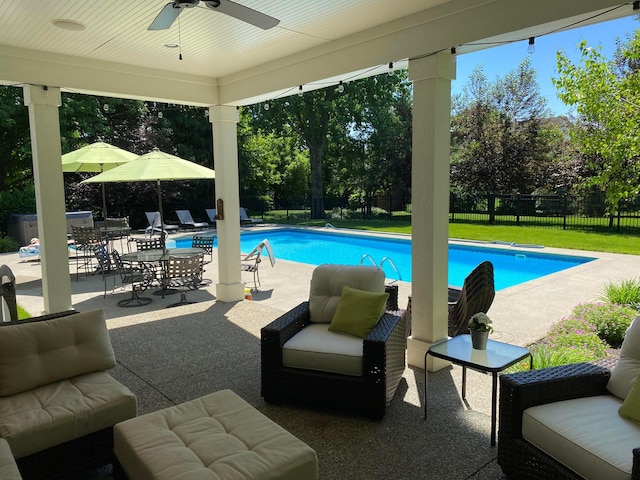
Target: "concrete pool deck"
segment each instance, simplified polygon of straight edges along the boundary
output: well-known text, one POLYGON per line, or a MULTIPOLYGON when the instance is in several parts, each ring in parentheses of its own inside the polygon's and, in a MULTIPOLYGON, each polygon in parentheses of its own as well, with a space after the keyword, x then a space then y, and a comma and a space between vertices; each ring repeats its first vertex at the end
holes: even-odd
MULTIPOLYGON (((429 374, 428 385, 429 418, 423 419, 424 370, 407 366, 400 385, 384 419, 376 422, 350 413, 318 409, 287 403, 272 405, 265 403, 260 394, 260 328, 302 301, 306 300, 313 266, 278 260, 273 268, 265 261, 260 267, 262 286, 253 295, 254 300, 227 304, 215 301, 215 287, 208 287, 188 294, 188 298, 200 303, 168 309, 164 306, 176 301, 175 296, 163 298, 144 292, 154 300, 147 307, 119 308, 116 303, 130 294, 126 290, 104 297, 102 276, 82 276, 75 281, 75 263, 71 260, 73 304, 80 311, 104 309, 118 364, 110 373, 138 396, 138 414, 144 414, 229 387, 256 408, 315 449, 318 454, 321 479, 381 479, 494 480, 504 478, 496 461, 497 448, 489 446, 491 381, 486 375, 470 371, 467 380, 467 405, 460 398, 461 368, 453 366, 429 374)), ((493 339, 524 345, 543 337, 549 325, 569 313, 574 305, 599 298, 604 283, 636 276, 640 270, 640 257, 553 249, 535 250, 545 252, 599 257, 595 261, 497 292, 490 314, 497 327, 493 339)), ((40 262, 21 262, 17 253, 0 254, 0 264, 7 263, 16 275, 18 303, 35 316, 43 309, 40 262)), ((206 267, 205 278, 217 281, 217 256, 214 252, 213 263, 206 267)), ((111 471, 106 467, 88 478, 92 480, 112 480, 111 471)), ((404 308, 411 285, 400 281, 400 303, 404 308)), ((253 275, 245 273, 242 279, 251 285, 253 275)))
MULTIPOLYGON (((491 338, 519 345, 525 346, 543 337, 550 325, 570 313, 576 304, 599 300, 606 283, 637 277, 640 273, 640 256, 551 248, 530 248, 493 243, 451 240, 452 244, 483 246, 511 251, 516 249, 532 252, 597 258, 592 261, 518 285, 497 291, 495 299, 489 313, 494 323, 495 331, 491 338)), ((260 267, 261 286, 253 294, 253 301, 285 312, 308 298, 309 282, 314 266, 275 258, 276 265, 272 268, 268 262, 263 262, 260 267)), ((9 265, 17 276, 19 303, 33 315, 39 314, 43 309, 40 264, 36 261, 22 261, 16 253, 0 254, 0 261, 9 265)), ((139 313, 145 310, 153 311, 160 307, 155 301, 146 307, 127 309, 119 308, 116 304, 126 293, 102 297, 102 290, 84 289, 88 277, 81 277, 81 282, 75 282, 75 263, 71 260, 73 304, 77 309, 104 308, 107 315, 119 316, 139 313)), ((212 280, 211 285, 188 295, 195 300, 215 300, 215 285, 217 277, 217 256, 214 250, 213 262, 206 266, 205 277, 212 280)), ((399 306, 405 309, 411 290, 410 282, 399 281, 399 306)), ((253 287, 253 278, 251 273, 243 273, 242 279, 248 287, 253 287)), ((268 238, 269 225, 242 230, 251 231, 261 230, 268 238)), ((169 304, 176 300, 167 297, 162 303, 169 304)), ((102 277, 92 278, 102 284, 102 277)))

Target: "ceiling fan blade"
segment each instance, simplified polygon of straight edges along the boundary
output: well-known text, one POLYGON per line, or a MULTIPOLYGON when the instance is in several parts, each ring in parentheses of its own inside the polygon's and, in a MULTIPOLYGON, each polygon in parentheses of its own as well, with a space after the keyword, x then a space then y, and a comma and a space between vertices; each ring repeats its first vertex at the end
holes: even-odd
POLYGON ((279 24, 280 20, 245 6, 239 4, 229 0, 205 0, 206 6, 212 9, 228 15, 240 20, 251 24, 264 30, 267 30, 274 27, 279 24))
POLYGON ((162 30, 170 28, 171 26, 183 9, 182 7, 171 2, 166 4, 160 12, 149 26, 147 30, 162 30))

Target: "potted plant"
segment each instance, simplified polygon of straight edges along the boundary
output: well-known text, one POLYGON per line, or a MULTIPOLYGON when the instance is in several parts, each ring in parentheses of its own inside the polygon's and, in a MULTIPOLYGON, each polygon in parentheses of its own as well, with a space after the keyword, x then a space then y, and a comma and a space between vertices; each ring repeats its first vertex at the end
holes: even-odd
POLYGON ((485 350, 489 334, 493 331, 493 327, 491 326, 492 320, 483 312, 479 312, 472 316, 468 324, 471 336, 473 349, 485 350))

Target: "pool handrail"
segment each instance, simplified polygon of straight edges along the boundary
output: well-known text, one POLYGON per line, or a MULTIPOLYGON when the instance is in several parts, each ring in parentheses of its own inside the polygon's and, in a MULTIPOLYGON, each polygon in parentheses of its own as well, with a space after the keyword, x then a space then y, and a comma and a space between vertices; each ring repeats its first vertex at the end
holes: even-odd
POLYGON ((360 260, 361 266, 367 258, 372 264, 372 265, 377 267, 383 271, 383 266, 385 262, 388 262, 399 277, 393 282, 402 280, 401 274, 399 270, 391 258, 386 256, 382 259, 379 265, 378 265, 370 254, 364 254, 360 260))

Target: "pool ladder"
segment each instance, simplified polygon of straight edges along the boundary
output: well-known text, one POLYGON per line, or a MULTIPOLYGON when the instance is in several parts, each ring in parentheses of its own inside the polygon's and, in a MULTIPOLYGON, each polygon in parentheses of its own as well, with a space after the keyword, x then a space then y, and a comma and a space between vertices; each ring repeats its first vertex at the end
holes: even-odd
POLYGON ((382 270, 385 263, 389 263, 389 264, 396 273, 398 277, 396 281, 400 281, 402 280, 400 271, 399 270, 393 261, 390 257, 384 257, 381 261, 379 265, 378 265, 370 254, 364 254, 361 258, 360 262, 361 266, 365 260, 369 260, 372 264, 372 265, 377 267, 382 270))

